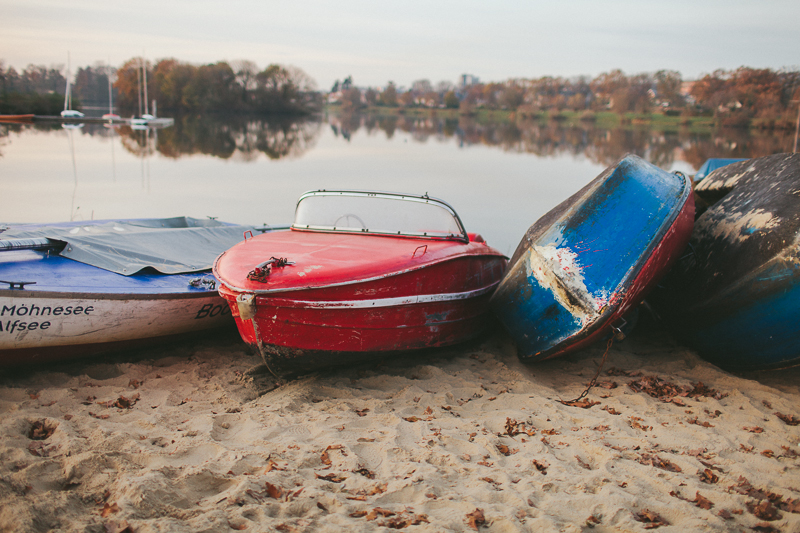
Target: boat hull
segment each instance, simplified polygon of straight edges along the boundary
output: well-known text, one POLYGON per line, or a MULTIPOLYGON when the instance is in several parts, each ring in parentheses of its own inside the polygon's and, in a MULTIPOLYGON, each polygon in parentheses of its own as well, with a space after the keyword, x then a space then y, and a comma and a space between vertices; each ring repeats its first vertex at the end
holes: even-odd
MULTIPOLYGON (((229 277, 219 273, 229 261, 223 254, 218 260, 214 271, 222 281, 219 292, 228 302, 243 340, 261 354, 270 370, 278 376, 294 375, 326 367, 376 359, 398 352, 451 345, 473 339, 485 332, 492 323, 488 310, 488 300, 504 272, 506 258, 484 244, 459 244, 455 245, 471 252, 466 254, 377 275, 345 280, 328 277, 324 285, 311 278, 307 287, 270 291, 267 287, 261 292, 233 287, 229 277), (487 253, 477 253, 481 248, 487 253)), ((362 241, 384 244, 390 239, 408 248, 408 259, 421 244, 411 239, 349 236, 345 242, 362 241)), ((364 268, 364 263, 351 248, 350 261, 356 268, 364 268)), ((436 255, 432 242, 430 255, 436 255)), ((325 235, 310 238, 325 240, 325 235)))
POLYGON ((89 355, 111 349, 129 347, 134 343, 154 342, 178 335, 232 325, 229 307, 223 299, 214 293, 182 294, 102 294, 37 293, 16 289, 0 290, 0 365, 18 365, 52 361, 75 356, 89 355))
POLYGON ((653 296, 652 302, 679 340, 698 352, 701 357, 729 370, 749 370, 783 368, 800 364, 800 276, 800 202, 796 193, 800 172, 800 154, 779 154, 728 165, 710 174, 697 188, 698 195, 710 199, 721 198, 697 219, 690 243, 692 252, 680 261, 653 296))
POLYGON ((623 317, 641 301, 676 260, 686 244, 692 229, 694 209, 691 187, 685 176, 667 173, 634 156, 626 156, 579 192, 546 215, 530 228, 511 260, 509 270, 492 299, 492 309, 516 343, 521 360, 532 362, 548 359, 586 347, 624 325, 623 317))

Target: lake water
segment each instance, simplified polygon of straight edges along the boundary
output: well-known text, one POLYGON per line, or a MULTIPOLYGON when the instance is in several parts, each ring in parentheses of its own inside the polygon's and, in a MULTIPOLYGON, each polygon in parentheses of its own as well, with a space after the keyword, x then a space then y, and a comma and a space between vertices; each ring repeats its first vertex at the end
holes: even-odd
POLYGON ((459 120, 327 116, 321 119, 296 122, 227 117, 183 117, 170 128, 143 131, 88 124, 78 129, 64 129, 59 125, 0 125, 0 221, 7 223, 178 216, 210 217, 241 224, 283 224, 292 222, 296 199, 306 190, 348 188, 427 194, 444 199, 456 209, 468 231, 481 233, 496 248, 510 256, 526 229, 551 208, 571 195, 626 152, 636 153, 667 170, 691 173, 708 157, 750 157, 791 150, 792 135, 782 133, 751 137, 748 132, 734 131, 700 135, 687 132, 661 132, 638 128, 599 130, 590 125, 569 128, 556 123, 502 124, 459 120))

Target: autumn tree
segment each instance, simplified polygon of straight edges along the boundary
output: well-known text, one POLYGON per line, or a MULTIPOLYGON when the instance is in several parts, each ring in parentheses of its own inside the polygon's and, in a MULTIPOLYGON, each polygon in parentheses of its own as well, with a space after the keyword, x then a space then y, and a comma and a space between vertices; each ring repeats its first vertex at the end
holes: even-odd
POLYGON ((676 71, 666 70, 659 70, 653 75, 658 100, 673 109, 679 109, 683 107, 685 100, 681 92, 682 84, 683 81, 680 73, 676 71))
POLYGON ((390 81, 384 90, 380 93, 379 98, 379 103, 384 106, 391 107, 396 107, 398 104, 398 100, 397 89, 394 83, 390 81))

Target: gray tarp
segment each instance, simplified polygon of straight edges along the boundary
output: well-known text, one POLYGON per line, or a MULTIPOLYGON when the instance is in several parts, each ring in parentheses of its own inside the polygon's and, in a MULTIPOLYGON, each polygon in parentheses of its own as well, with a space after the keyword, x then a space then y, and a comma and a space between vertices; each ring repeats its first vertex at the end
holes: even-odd
POLYGON ((29 225, 12 227, 0 233, 0 239, 27 239, 44 237, 56 243, 66 243, 60 255, 76 261, 124 275, 132 275, 148 267, 165 274, 191 273, 210 269, 215 258, 230 247, 244 239, 244 233, 249 230, 258 233, 253 226, 231 225, 209 219, 205 220, 185 217, 176 218, 115 221, 96 224, 37 226, 29 225))

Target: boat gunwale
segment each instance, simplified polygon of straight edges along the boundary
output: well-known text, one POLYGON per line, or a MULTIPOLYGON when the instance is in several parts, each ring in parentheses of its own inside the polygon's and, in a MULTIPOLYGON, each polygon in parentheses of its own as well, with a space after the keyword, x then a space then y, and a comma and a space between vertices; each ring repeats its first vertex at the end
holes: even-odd
POLYGON ((261 295, 316 290, 353 285, 381 280, 410 273, 449 261, 465 258, 478 258, 487 257, 501 259, 507 259, 505 255, 486 245, 487 253, 460 253, 437 259, 400 270, 389 272, 379 275, 366 278, 350 280, 320 285, 308 285, 300 287, 269 289, 249 289, 239 287, 222 279, 218 272, 217 265, 230 250, 224 252, 217 257, 212 268, 212 272, 220 285, 234 292, 261 295))

